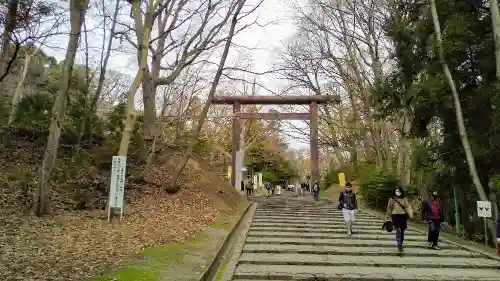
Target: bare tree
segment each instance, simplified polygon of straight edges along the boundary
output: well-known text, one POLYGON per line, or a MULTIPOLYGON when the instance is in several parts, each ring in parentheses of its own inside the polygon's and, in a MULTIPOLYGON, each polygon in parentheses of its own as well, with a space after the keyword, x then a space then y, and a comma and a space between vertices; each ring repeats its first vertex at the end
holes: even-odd
POLYGON ((172 179, 172 183, 165 190, 170 193, 174 193, 178 191, 179 187, 176 183, 190 158, 206 118, 214 95, 223 72, 225 63, 227 59, 231 45, 233 37, 236 32, 236 26, 239 20, 239 15, 246 1, 247 0, 238 0, 235 5, 234 12, 232 16, 230 28, 228 34, 218 68, 214 77, 206 102, 195 130, 193 134, 193 142, 191 142, 180 164, 179 169, 177 169, 172 179))
POLYGON ((134 47, 138 47, 130 38, 127 31, 134 30, 136 37, 143 33, 143 29, 155 27, 156 35, 150 39, 148 47, 151 52, 151 67, 147 66, 142 83, 144 110, 143 134, 146 141, 153 139, 156 126, 156 90, 158 86, 167 85, 173 83, 184 69, 198 59, 202 53, 217 46, 226 39, 219 36, 235 9, 234 0, 204 0, 198 3, 186 0, 157 0, 152 4, 154 12, 151 21, 146 22, 141 26, 132 27, 124 23, 120 24, 126 28, 122 34, 134 47))
POLYGON ((55 100, 53 106, 48 138, 40 173, 40 179, 37 189, 35 203, 35 211, 38 216, 46 214, 50 190, 50 180, 57 156, 59 145, 59 140, 61 133, 62 120, 64 117, 67 99, 70 86, 70 80, 74 63, 75 57, 77 51, 82 25, 88 8, 89 0, 70 0, 70 34, 64 62, 62 76, 58 92, 55 100))
MULTIPOLYGON (((99 76, 97 87, 95 91, 92 96, 90 104, 85 103, 86 109, 81 123, 77 133, 77 149, 79 149, 88 121, 95 112, 97 108, 98 101, 100 100, 104 85, 107 69, 108 62, 111 55, 112 45, 115 34, 115 31, 118 13, 119 13, 119 8, 120 0, 116 0, 116 2, 111 20, 111 25, 106 46, 106 32, 107 28, 106 21, 105 5, 104 0, 102 3, 104 19, 103 30, 103 39, 100 63, 99 76)), ((91 134, 92 130, 89 129, 89 133, 91 134)), ((87 54, 87 63, 88 61, 88 52, 87 54)), ((89 45, 86 43, 87 49, 89 45)), ((91 140, 91 135, 89 137, 91 140)))
POLYGON ((5 6, 0 11, 6 11, 6 15, 0 15, 0 26, 3 26, 3 31, 1 37, 0 64, 0 82, 2 82, 8 75, 16 59, 22 44, 34 44, 40 39, 57 33, 54 29, 61 24, 62 19, 58 13, 56 3, 54 2, 42 0, 38 1, 34 0, 8 0, 1 2, 0 7, 5 6))
POLYGON ((127 156, 132 133, 136 119, 135 99, 135 95, 147 70, 147 63, 149 42, 151 34, 151 26, 147 24, 153 20, 153 15, 154 9, 153 4, 154 0, 148 0, 146 12, 143 19, 141 8, 141 2, 138 0, 132 0, 132 12, 136 27, 142 29, 142 33, 137 34, 137 46, 141 46, 138 50, 139 55, 138 66, 138 70, 134 79, 128 91, 127 96, 126 115, 124 127, 118 153, 119 156, 127 156))

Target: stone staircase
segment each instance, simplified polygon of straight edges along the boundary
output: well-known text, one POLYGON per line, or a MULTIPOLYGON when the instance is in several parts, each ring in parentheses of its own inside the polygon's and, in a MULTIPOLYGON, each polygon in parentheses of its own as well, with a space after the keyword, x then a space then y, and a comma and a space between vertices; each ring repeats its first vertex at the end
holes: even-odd
POLYGON ((285 194, 282 196, 256 197, 252 200, 260 201, 256 210, 242 250, 232 277, 234 281, 265 280, 430 280, 500 280, 500 262, 477 253, 462 249, 452 244, 440 242, 441 250, 427 249, 427 235, 409 228, 405 236, 405 254, 398 256, 394 234, 381 231, 382 220, 362 212, 358 212, 353 236, 348 236, 344 227, 341 212, 335 209, 335 204, 324 202, 314 202, 309 195, 295 197, 285 194))

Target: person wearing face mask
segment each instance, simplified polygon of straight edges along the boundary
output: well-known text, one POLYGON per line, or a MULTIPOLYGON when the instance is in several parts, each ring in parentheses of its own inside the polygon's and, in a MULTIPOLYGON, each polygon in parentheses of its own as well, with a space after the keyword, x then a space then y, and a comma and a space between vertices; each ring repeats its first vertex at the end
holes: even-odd
POLYGON ((357 201, 355 192, 352 189, 352 184, 347 182, 345 190, 340 192, 339 199, 339 208, 342 210, 344 221, 347 229, 347 233, 350 237, 352 234, 352 227, 355 221, 355 216, 357 208, 357 201))
POLYGON ((438 199, 438 195, 437 191, 432 191, 430 195, 430 200, 426 200, 422 202, 422 210, 424 214, 424 218, 428 223, 428 243, 429 243, 428 247, 437 250, 439 249, 438 244, 440 231, 441 223, 444 219, 444 216, 442 210, 440 201, 438 199))
POLYGON ((407 220, 413 217, 413 210, 410 205, 408 201, 405 197, 404 190, 400 187, 393 190, 393 196, 389 200, 387 207, 386 217, 387 221, 392 221, 396 234, 396 238, 398 250, 400 254, 404 252, 403 246, 404 238, 404 233, 407 228, 407 220))

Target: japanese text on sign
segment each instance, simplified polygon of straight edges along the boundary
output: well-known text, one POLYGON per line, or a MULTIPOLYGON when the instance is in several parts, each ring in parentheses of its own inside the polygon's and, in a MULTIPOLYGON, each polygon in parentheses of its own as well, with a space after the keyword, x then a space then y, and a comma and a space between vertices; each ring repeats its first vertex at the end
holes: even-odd
POLYGON ((111 177, 110 190, 109 207, 114 208, 123 208, 124 190, 125 186, 126 166, 126 156, 113 156, 112 161, 112 171, 111 177))

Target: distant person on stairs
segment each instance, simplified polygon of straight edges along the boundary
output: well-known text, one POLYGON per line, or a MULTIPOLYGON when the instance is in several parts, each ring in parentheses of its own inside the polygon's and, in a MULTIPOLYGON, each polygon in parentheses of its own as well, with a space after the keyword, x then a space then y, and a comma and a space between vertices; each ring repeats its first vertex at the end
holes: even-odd
POLYGON ((312 189, 313 195, 314 200, 317 201, 319 200, 319 193, 320 189, 319 184, 316 180, 312 185, 312 189))
POLYGON ((403 246, 404 238, 404 233, 407 228, 407 220, 413 217, 413 210, 405 196, 403 188, 398 187, 393 190, 393 194, 388 203, 386 215, 387 221, 391 220, 393 224, 396 231, 396 238, 398 250, 399 254, 400 253, 404 252, 403 246))
MULTIPOLYGON (((497 232, 496 236, 497 240, 497 249, 499 258, 500 256, 500 215, 498 215, 497 224, 497 232)), ((500 211, 499 212, 500 214, 500 211)))
POLYGON ((267 191, 268 195, 272 194, 271 193, 271 183, 267 181, 264 183, 265 188, 267 191))
POLYGON ((345 190, 341 191, 339 197, 339 206, 342 210, 343 215, 345 224, 347 229, 347 233, 349 236, 352 235, 352 227, 355 221, 355 217, 357 209, 357 201, 355 192, 352 189, 352 185, 348 182, 346 186, 345 190))
POLYGON ((444 219, 444 216, 442 211, 441 204, 438 199, 438 195, 437 191, 433 191, 430 196, 431 200, 424 200, 422 203, 422 210, 424 215, 424 219, 428 222, 428 243, 429 243, 428 247, 434 249, 438 250, 439 249, 438 245, 441 223, 444 219))

